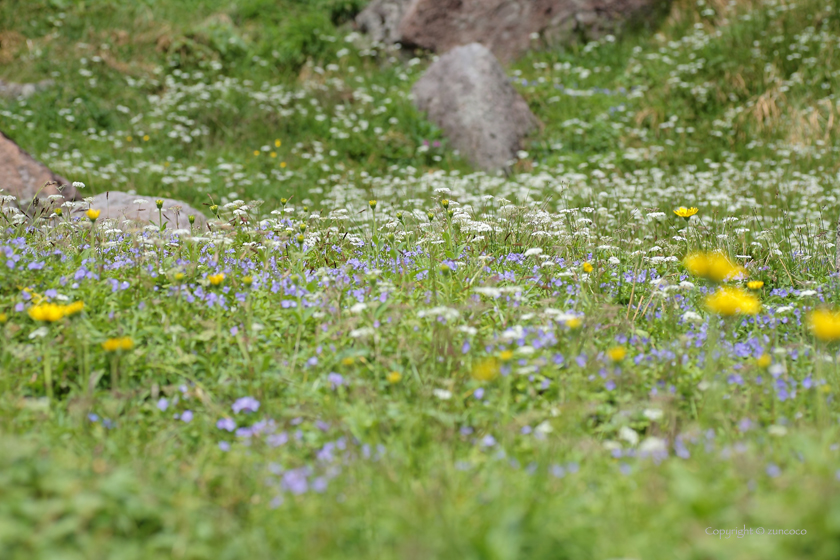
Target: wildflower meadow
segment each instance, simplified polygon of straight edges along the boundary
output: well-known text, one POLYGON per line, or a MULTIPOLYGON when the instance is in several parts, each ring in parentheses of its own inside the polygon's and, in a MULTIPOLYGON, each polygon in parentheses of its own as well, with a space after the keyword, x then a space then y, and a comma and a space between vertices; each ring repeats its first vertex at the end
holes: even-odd
POLYGON ((541 124, 506 173, 476 172, 411 102, 410 89, 435 55, 368 41, 351 26, 360 0, 142 0, 0 0, 0 77, 17 82, 55 81, 28 98, 0 99, 0 129, 88 197, 111 191, 181 200, 202 212, 176 230, 160 218, 162 200, 142 223, 101 218, 108 205, 43 198, 35 209, 0 192, 0 559, 409 559, 835 559, 840 557, 840 289, 836 264, 840 199, 840 3, 836 0, 676 0, 658 26, 531 52, 505 69, 541 124))

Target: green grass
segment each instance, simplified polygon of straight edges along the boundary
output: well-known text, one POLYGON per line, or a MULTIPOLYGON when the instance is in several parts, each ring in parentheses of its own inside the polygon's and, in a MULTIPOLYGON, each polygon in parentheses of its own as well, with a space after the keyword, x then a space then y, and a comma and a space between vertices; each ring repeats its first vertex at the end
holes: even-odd
POLYGON ((818 341, 808 324, 813 308, 838 306, 834 224, 837 216, 840 7, 836 2, 704 4, 678 1, 657 30, 530 54, 507 69, 544 127, 532 136, 510 176, 475 173, 413 106, 408 93, 432 57, 366 44, 348 24, 362 3, 332 0, 125 2, 52 0, 0 4, 0 78, 13 81, 55 80, 57 85, 24 101, 0 101, 0 129, 69 180, 87 183, 83 195, 119 189, 183 199, 212 217, 209 232, 129 231, 70 212, 29 222, 10 211, 0 214, 0 554, 4 558, 523 558, 834 559, 840 554, 838 360, 836 342, 818 341), (765 285, 754 292, 764 306, 758 316, 717 317, 703 302, 715 284, 691 275, 681 260, 693 250, 722 250, 765 285), (43 302, 84 302, 84 311, 53 323, 34 321, 29 312, 43 302), (132 348, 108 353, 102 343, 129 336, 132 348), (701 209, 689 222, 672 214, 679 205, 701 209), (738 529, 753 533, 720 538, 708 531, 738 529), (244 396, 259 400, 258 410, 242 411, 244 396), (616 346, 628 354, 620 363, 608 358, 616 346), (228 432, 228 419, 250 433, 228 432))

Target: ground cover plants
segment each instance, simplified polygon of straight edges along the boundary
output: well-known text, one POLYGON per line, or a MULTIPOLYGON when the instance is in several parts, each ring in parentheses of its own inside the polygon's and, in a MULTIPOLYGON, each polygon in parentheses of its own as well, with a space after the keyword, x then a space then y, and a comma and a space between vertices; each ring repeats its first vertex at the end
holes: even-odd
POLYGON ((0 57, 4 79, 23 82, 52 77, 56 86, 25 100, 0 101, 0 129, 89 194, 119 190, 181 199, 205 211, 211 226, 178 230, 104 222, 88 201, 46 208, 32 221, 3 200, 0 252, 0 544, 3 558, 837 558, 840 553, 837 275, 835 268, 838 168, 836 133, 840 7, 832 2, 677 3, 659 29, 529 54, 508 72, 543 124, 507 175, 475 174, 411 105, 408 91, 431 57, 367 43, 346 24, 360 5, 353 2, 121 2, 53 0, 0 4, 0 57))

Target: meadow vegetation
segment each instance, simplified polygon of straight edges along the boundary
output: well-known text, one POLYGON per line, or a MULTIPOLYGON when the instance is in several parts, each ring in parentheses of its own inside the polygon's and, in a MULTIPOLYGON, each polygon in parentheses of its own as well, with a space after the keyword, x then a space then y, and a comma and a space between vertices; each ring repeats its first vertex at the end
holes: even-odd
POLYGON ((56 85, 25 100, 0 101, 0 130, 90 195, 113 190, 180 199, 206 212, 210 227, 175 230, 107 222, 85 201, 50 207, 30 221, 4 197, 0 228, 0 548, 5 558, 513 558, 828 559, 840 558, 840 429, 835 223, 840 215, 840 145, 837 140, 840 76, 840 1, 677 2, 659 28, 530 53, 507 70, 542 125, 506 174, 475 173, 411 104, 410 88, 434 57, 367 42, 348 24, 364 2, 353 0, 28 1, 0 3, 0 78, 21 83, 53 78, 56 85))

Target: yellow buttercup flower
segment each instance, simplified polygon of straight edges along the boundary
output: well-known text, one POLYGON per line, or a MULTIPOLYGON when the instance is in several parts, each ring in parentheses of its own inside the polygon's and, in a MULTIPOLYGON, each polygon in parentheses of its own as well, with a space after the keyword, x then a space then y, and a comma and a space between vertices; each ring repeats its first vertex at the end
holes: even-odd
POLYGON ((8 319, 8 317, 6 313, 4 313, 0 312, 0 324, 6 323, 8 319))
POLYGON ((762 281, 751 281, 747 283, 747 287, 752 290, 759 290, 764 287, 764 282, 762 281))
POLYGON ((567 327, 572 330, 576 330, 582 326, 582 320, 579 318, 575 317, 575 318, 568 319, 566 322, 567 327))
POLYGON ((108 352, 114 352, 119 350, 126 351, 133 349, 134 343, 132 339, 126 336, 127 337, 120 337, 108 339, 102 343, 102 348, 108 352))
POLYGON ((840 340, 840 313, 836 310, 819 309, 812 311, 808 318, 809 327, 814 336, 820 340, 826 342, 830 342, 840 340))
POLYGON ((740 288, 732 287, 725 287, 706 297, 705 304, 708 309, 722 316, 730 316, 738 314, 743 314, 754 315, 758 313, 761 307, 760 300, 748 292, 740 288))
POLYGON ((377 205, 377 201, 375 200, 370 200, 369 203, 369 208, 370 206, 371 210, 375 210, 375 209, 377 205))
POLYGON ((707 253, 699 252, 695 252, 686 256, 683 263, 687 270, 694 275, 699 276, 717 282, 721 282, 725 280, 731 280, 739 277, 746 276, 746 271, 743 267, 732 262, 727 256, 720 252, 707 253))
POLYGON ((85 306, 83 301, 79 301, 72 303, 65 306, 64 307, 65 316, 70 316, 80 312, 84 309, 85 306))
POLYGON ((253 153, 254 156, 258 156, 260 155, 260 151, 258 150, 254 150, 253 153))
POLYGON ((500 369, 498 361, 496 358, 490 357, 479 362, 472 367, 471 375, 473 379, 485 382, 494 380, 499 374, 500 369))
POLYGON ((588 274, 592 272, 594 268, 592 264, 588 262, 584 262, 582 266, 584 272, 588 274))
POLYGON ((90 221, 95 222, 98 217, 100 216, 102 210, 98 210, 91 209, 87 210, 86 215, 90 221))
POLYGON ((396 371, 391 371, 393 372, 388 373, 386 377, 387 381, 392 384, 396 384, 397 383, 402 379, 402 375, 401 373, 396 371))
POLYGON ((28 309, 28 314, 33 320, 45 322, 55 322, 61 320, 65 315, 65 306, 52 303, 45 303, 43 304, 33 306, 28 309))
POLYGON ((762 368, 766 368, 770 366, 772 362, 772 358, 769 354, 763 353, 756 361, 756 365, 762 368))
POLYGON ((277 147, 279 148, 282 144, 281 140, 277 139, 276 139, 274 143, 275 147, 277 147))
POLYGON ((210 275, 207 277, 211 285, 218 285, 222 283, 224 281, 225 277, 224 273, 217 273, 219 274, 210 275))
POLYGON ((612 361, 616 363, 623 361, 626 357, 627 353, 627 349, 622 346, 616 346, 611 348, 607 351, 607 355, 610 359, 612 361))
POLYGON ((687 208, 685 207, 680 207, 673 212, 678 216, 683 218, 687 220, 699 212, 698 208, 694 207, 687 208))
POLYGON ((507 362, 511 360, 513 357, 513 352, 509 350, 504 350, 506 351, 502 351, 499 355, 499 359, 503 361, 503 362, 507 362))

